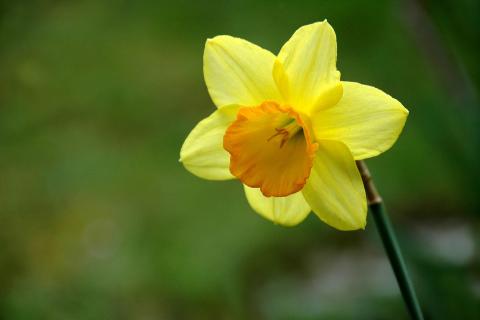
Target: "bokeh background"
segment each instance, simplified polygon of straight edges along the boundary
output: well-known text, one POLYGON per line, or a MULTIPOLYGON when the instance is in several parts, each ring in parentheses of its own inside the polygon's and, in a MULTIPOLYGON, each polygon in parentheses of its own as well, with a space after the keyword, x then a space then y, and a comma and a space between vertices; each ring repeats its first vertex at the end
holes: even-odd
POLYGON ((205 39, 222 33, 248 39, 276 53, 299 26, 327 18, 336 30, 338 42, 338 67, 344 79, 377 86, 402 101, 411 112, 402 136, 388 153, 367 161, 390 211, 427 319, 480 319, 479 206, 479 107, 477 94, 480 82, 479 45, 480 4, 476 0, 282 1, 5 1, 0 1, 0 319, 407 319, 407 314, 371 218, 365 231, 339 233, 312 216, 295 228, 283 228, 259 217, 248 207, 239 182, 207 182, 188 173, 178 161, 181 144, 195 124, 215 110, 203 82, 202 56, 205 39))

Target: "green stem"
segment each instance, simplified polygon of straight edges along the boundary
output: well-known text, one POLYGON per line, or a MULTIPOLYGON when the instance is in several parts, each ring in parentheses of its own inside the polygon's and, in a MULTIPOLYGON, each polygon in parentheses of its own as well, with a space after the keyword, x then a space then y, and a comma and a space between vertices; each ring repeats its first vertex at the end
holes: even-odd
POLYGON ((408 310, 412 319, 418 320, 422 320, 423 318, 419 303, 416 296, 415 291, 404 262, 400 248, 397 241, 388 216, 382 203, 374 203, 369 205, 369 207, 374 218, 375 222, 395 275, 402 295, 408 310))
POLYGON ((383 202, 373 183, 373 181, 366 165, 363 161, 358 161, 357 165, 363 180, 367 196, 369 207, 372 214, 384 247, 395 275, 398 284, 404 301, 411 318, 415 320, 423 320, 423 316, 412 282, 410 278, 398 243, 393 229, 388 216, 384 207, 383 202))

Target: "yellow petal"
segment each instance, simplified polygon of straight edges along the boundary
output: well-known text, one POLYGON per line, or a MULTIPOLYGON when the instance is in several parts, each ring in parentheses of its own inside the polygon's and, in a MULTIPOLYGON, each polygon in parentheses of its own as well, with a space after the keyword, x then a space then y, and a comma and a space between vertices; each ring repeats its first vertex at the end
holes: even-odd
POLYGON ((335 140, 340 141, 347 145, 356 160, 364 159, 375 156, 389 149, 397 139, 403 128, 409 111, 404 108, 400 102, 378 89, 368 86, 353 82, 343 82, 343 97, 335 106, 321 110, 313 115, 312 122, 314 134, 317 139, 335 140))
POLYGON ((274 223, 286 226, 293 226, 298 224, 304 220, 307 217, 311 210, 300 191, 286 197, 265 197, 258 188, 251 188, 247 186, 244 186, 247 199, 251 207, 259 214, 265 218, 274 222, 274 223))
POLYGON ((307 113, 309 109, 315 106, 326 86, 330 86, 334 83, 339 81, 340 77, 340 73, 336 70, 336 57, 337 53, 335 32, 326 20, 322 22, 319 22, 304 26, 298 29, 282 48, 277 58, 279 62, 277 62, 273 73, 276 82, 290 105, 300 111, 307 113))
POLYGON ((198 123, 196 127, 190 132, 183 145, 180 152, 180 160, 188 171, 202 178, 212 180, 225 180, 234 178, 231 174, 229 169, 230 159, 229 153, 223 149, 223 137, 227 128, 235 119, 239 106, 235 105, 230 105, 217 110, 208 117, 198 123))
POLYGON ((211 97, 217 107, 233 104, 238 104, 244 106, 255 106, 260 104, 266 100, 274 100, 279 101, 280 96, 272 75, 273 65, 276 57, 270 52, 243 39, 227 36, 218 36, 214 38, 207 40, 204 53, 204 77, 211 97))
POLYGON ((312 209, 320 219, 331 226, 340 230, 353 230, 364 228, 366 224, 366 217, 367 209, 366 196, 361 177, 357 168, 354 160, 347 147, 340 142, 319 140, 319 146, 311 173, 308 181, 302 191, 305 198, 312 209))

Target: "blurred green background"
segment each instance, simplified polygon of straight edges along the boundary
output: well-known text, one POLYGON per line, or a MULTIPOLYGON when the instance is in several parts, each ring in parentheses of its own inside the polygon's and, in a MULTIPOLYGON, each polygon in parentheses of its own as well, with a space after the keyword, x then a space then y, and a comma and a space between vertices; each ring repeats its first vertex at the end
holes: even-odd
POLYGON ((390 211, 427 319, 480 319, 479 204, 479 108, 477 94, 480 82, 479 45, 480 4, 476 0, 334 1, 56 1, 0 1, 0 319, 408 319, 405 309, 372 220, 363 232, 337 232, 312 215, 300 226, 285 229, 261 218, 248 207, 239 182, 206 182, 188 173, 178 161, 181 144, 195 124, 214 110, 202 77, 202 56, 205 39, 223 33, 247 39, 276 53, 297 27, 327 18, 336 30, 338 42, 338 67, 344 79, 377 86, 402 101, 411 112, 404 132, 390 152, 367 161, 390 211))

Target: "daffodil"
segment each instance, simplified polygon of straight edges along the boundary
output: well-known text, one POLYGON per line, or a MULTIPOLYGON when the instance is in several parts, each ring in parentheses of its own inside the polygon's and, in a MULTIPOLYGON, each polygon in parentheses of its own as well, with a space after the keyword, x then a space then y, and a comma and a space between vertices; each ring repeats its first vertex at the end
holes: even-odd
POLYGON ((213 180, 239 179, 243 184, 248 202, 257 213, 278 224, 290 226, 300 223, 312 211, 324 222, 340 230, 353 230, 365 227, 367 208, 365 191, 355 161, 375 156, 390 148, 397 139, 404 126, 408 113, 401 103, 379 89, 354 82, 340 81, 340 73, 336 67, 337 48, 335 31, 326 20, 299 28, 276 55, 243 39, 222 35, 206 41, 203 62, 204 77, 210 95, 217 108, 211 115, 199 122, 186 139, 180 153, 180 160, 190 172, 202 178, 213 180))

